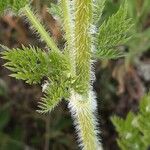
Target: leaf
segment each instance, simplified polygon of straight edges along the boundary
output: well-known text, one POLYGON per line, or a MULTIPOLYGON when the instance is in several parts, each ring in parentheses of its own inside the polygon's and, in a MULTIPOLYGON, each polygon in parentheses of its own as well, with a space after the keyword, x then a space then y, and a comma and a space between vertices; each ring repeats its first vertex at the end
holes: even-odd
POLYGON ((46 55, 48 55, 49 65, 50 70, 49 71, 48 77, 51 78, 56 77, 57 79, 58 75, 60 77, 61 75, 61 77, 63 76, 70 77, 71 68, 70 61, 68 56, 60 52, 51 51, 46 55))
POLYGON ((55 17, 59 18, 60 20, 62 17, 62 7, 61 9, 60 4, 57 4, 51 3, 51 7, 49 9, 50 14, 51 14, 55 17))
POLYGON ((69 96, 69 90, 68 92, 70 82, 69 82, 68 78, 59 78, 56 80, 55 78, 55 81, 51 81, 48 86, 44 92, 45 93, 43 98, 42 99, 39 103, 38 108, 39 106, 39 110, 36 110, 40 113, 44 113, 51 112, 59 103, 62 99, 63 98, 68 98, 69 96))
POLYGON ((46 53, 41 50, 41 49, 33 47, 26 47, 22 46, 22 49, 18 48, 14 48, 11 50, 9 50, 2 52, 2 58, 6 60, 7 60, 7 62, 4 66, 13 72, 10 76, 17 78, 15 79, 20 79, 24 80, 28 83, 31 84, 31 83, 35 84, 40 82, 40 81, 48 72, 48 63, 46 53))
POLYGON ((121 51, 117 50, 119 46, 123 44, 129 40, 130 36, 128 36, 129 29, 132 27, 131 19, 127 19, 127 5, 126 3, 122 6, 121 6, 117 13, 109 17, 108 21, 103 22, 99 29, 99 34, 98 32, 96 43, 97 41, 97 50, 95 53, 95 57, 102 59, 107 59, 116 58, 124 56, 124 53, 121 51))
POLYGON ((95 0, 94 3, 95 1, 93 11, 94 11, 93 18, 93 24, 96 25, 97 25, 97 24, 101 18, 103 11, 105 7, 105 4, 106 0, 95 0))
POLYGON ((24 80, 28 83, 32 84, 39 83, 43 77, 47 77, 48 79, 48 85, 44 91, 44 96, 39 104, 39 106, 40 110, 37 112, 45 113, 50 111, 60 102, 62 98, 68 98, 69 94, 68 90, 71 85, 71 80, 72 80, 70 72, 71 72, 71 68, 70 61, 68 57, 68 55, 66 55, 61 52, 54 51, 50 51, 47 53, 38 48, 32 47, 26 47, 22 46, 22 49, 18 48, 15 49, 15 48, 11 50, 5 47, 6 51, 2 52, 2 58, 8 61, 5 65, 5 67, 14 72, 10 75, 15 78, 24 80))
POLYGON ((68 76, 70 71, 70 66, 68 58, 63 54, 60 52, 51 51, 47 53, 38 48, 32 47, 26 47, 22 46, 22 49, 18 48, 10 50, 11 49, 8 49, 5 51, 1 53, 3 59, 7 60, 7 62, 4 66, 13 72, 10 76, 17 78, 15 79, 20 79, 24 80, 28 83, 31 84, 35 84, 40 83, 41 79, 46 76, 52 79, 54 79, 59 76, 68 76))

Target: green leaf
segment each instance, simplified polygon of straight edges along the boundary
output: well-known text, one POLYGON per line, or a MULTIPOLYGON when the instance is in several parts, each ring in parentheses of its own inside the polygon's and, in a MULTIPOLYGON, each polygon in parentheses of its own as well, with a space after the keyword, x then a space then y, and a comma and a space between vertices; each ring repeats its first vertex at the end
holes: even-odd
POLYGON ((11 49, 8 49, 5 51, 1 53, 3 59, 7 60, 7 62, 4 66, 13 72, 10 76, 14 77, 17 79, 21 79, 26 81, 27 83, 32 84, 40 83, 40 82, 43 77, 46 77, 56 80, 54 79, 60 76, 69 76, 70 72, 70 66, 68 57, 63 54, 64 53, 53 51, 51 51, 47 53, 38 48, 32 47, 26 47, 22 46, 22 49, 18 48, 10 50, 11 49))
POLYGON ((26 47, 22 46, 22 49, 18 48, 14 48, 11 50, 9 49, 3 52, 2 53, 3 56, 1 57, 6 60, 7 60, 7 62, 4 66, 13 72, 10 76, 17 78, 15 79, 20 79, 24 80, 28 83, 30 84, 32 83, 34 84, 39 83, 44 76, 47 75, 48 71, 48 61, 46 53, 41 50, 41 49, 33 47, 26 47))
POLYGON ((55 78, 55 81, 48 81, 50 82, 48 86, 44 92, 45 93, 43 98, 42 99, 39 103, 39 108, 38 112, 40 113, 44 113, 51 112, 59 103, 62 99, 63 98, 67 98, 69 97, 69 93, 68 88, 69 90, 70 81, 66 78, 61 77, 56 80, 55 78))
POLYGON ((106 0, 95 0, 93 11, 94 11, 93 16, 93 24, 96 25, 97 25, 99 21, 101 18, 103 11, 105 7, 105 4, 106 0))
POLYGON ((121 6, 117 13, 109 17, 108 21, 106 21, 100 26, 98 35, 97 36, 97 41, 96 39, 97 45, 97 50, 95 53, 95 57, 99 58, 106 59, 116 58, 124 56, 124 54, 123 52, 118 50, 119 46, 120 46, 129 40, 130 36, 128 36, 129 29, 132 27, 131 19, 127 19, 127 5, 125 2, 125 4, 121 6))
POLYGON ((55 18, 55 16, 59 18, 60 20, 62 17, 62 7, 61 9, 60 4, 57 4, 51 3, 51 7, 49 9, 50 14, 52 14, 55 18))
POLYGON ((70 62, 68 56, 60 52, 51 51, 46 55, 48 55, 49 65, 49 69, 50 67, 49 73, 47 77, 51 78, 52 79, 56 77, 57 79, 58 75, 60 77, 61 75, 61 77, 63 76, 70 77, 70 73, 71 67, 70 62))
POLYGON ((143 134, 143 141, 145 144, 146 145, 150 145, 150 139, 149 141, 150 137, 150 132, 149 134, 150 128, 150 93, 146 95, 142 98, 140 105, 140 112, 138 116, 138 122, 137 126, 139 129, 143 134))

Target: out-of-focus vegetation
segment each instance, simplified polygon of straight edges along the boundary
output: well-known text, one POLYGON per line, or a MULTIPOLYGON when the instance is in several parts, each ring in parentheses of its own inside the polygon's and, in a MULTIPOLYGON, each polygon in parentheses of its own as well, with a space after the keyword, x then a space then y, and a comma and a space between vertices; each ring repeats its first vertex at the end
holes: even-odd
POLYGON ((4 1, 1 1, 0 4, 0 13, 4 13, 4 11, 7 11, 9 9, 13 10, 15 12, 19 11, 21 7, 23 7, 29 3, 29 1, 27 0, 8 0, 4 1))
MULTIPOLYGON (((118 115, 121 117, 125 117, 129 111, 138 112, 138 106, 140 101, 142 101, 141 97, 149 91, 150 85, 150 17, 150 0, 128 0, 129 17, 131 17, 135 23, 130 34, 133 36, 127 44, 121 46, 122 50, 127 52, 127 56, 118 60, 112 61, 106 61, 106 60, 96 63, 96 80, 94 86, 98 96, 98 106, 100 114, 99 119, 101 123, 102 133, 102 142, 103 140, 105 150, 119 150, 117 143, 117 133, 109 118, 114 114, 118 115)), ((40 115, 35 112, 37 100, 42 96, 41 87, 37 86, 30 86, 21 81, 17 81, 7 76, 10 74, 2 65, 4 62, 0 59, 0 139, 0 150, 20 150, 24 149, 35 150, 46 150, 50 149, 55 150, 73 150, 77 149, 75 141, 70 115, 63 102, 60 107, 60 108, 52 112, 51 116, 44 116, 40 115)), ((13 16, 9 13, 0 18, 0 43, 9 47, 19 47, 23 44, 26 45, 31 44, 42 48, 45 45, 40 41, 38 41, 36 35, 29 30, 29 25, 23 20, 25 19, 17 16, 13 16)), ((60 24, 46 11, 48 4, 50 7, 50 2, 45 0, 36 0, 32 2, 34 6, 38 10, 42 20, 47 26, 55 40, 62 46, 64 42, 60 28, 60 24)), ((103 20, 107 18, 117 11, 122 1, 116 0, 107 0, 106 6, 104 9, 103 20)), ((102 24, 100 20, 98 24, 102 24)))
POLYGON ((137 150, 146 150, 149 148, 150 144, 150 106, 150 94, 146 95, 141 99, 141 100, 139 108, 139 112, 136 114, 131 113, 133 112, 129 112, 125 120, 115 116, 112 119, 112 120, 116 128, 119 133, 119 138, 117 141, 121 149, 124 150, 130 149, 137 150))

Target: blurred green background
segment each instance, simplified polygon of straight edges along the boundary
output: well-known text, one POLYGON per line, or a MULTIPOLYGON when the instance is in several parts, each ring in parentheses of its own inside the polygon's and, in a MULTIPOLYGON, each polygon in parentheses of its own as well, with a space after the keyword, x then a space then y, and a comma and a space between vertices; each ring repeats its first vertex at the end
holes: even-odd
MULTIPOLYGON (((134 25, 130 33, 132 37, 127 44, 121 46, 123 50, 127 52, 127 57, 108 61, 104 60, 95 63, 96 79, 94 84, 94 88, 97 94, 98 106, 98 119, 100 123, 101 134, 102 142, 104 146, 104 150, 119 150, 116 140, 117 136, 115 129, 110 120, 110 117, 115 114, 122 117, 125 117, 129 110, 137 113, 139 102, 142 96, 149 91, 150 87, 150 10, 150 0, 128 0, 128 16, 132 18, 134 25)), ((8 76, 11 73, 1 65, 5 64, 1 58, 0 61, 0 150, 78 150, 76 139, 77 136, 74 130, 73 123, 67 108, 67 103, 62 102, 51 114, 43 115, 38 114, 35 110, 37 109, 37 102, 39 101, 42 94, 40 85, 34 86, 30 86, 21 81, 15 80, 8 76)), ((21 17, 15 16, 10 13, 8 13, 0 17, 0 43, 9 47, 18 47, 22 44, 27 45, 31 44, 42 48, 45 46, 32 31, 30 28, 28 23, 21 17)), ((64 43, 63 34, 61 30, 59 22, 49 13, 47 12, 47 8, 51 7, 51 3, 56 3, 56 1, 44 0, 34 0, 33 5, 39 14, 42 20, 47 27, 51 34, 61 47, 64 43)), ((106 0, 106 5, 102 19, 99 23, 100 25, 104 19, 108 19, 111 15, 117 11, 122 1, 116 0, 106 0)))

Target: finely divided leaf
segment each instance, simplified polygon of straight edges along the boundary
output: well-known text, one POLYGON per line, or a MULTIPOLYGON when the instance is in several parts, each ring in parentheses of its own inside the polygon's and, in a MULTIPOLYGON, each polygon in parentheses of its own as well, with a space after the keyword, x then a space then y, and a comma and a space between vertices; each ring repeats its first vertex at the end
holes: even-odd
POLYGON ((55 78, 55 81, 51 80, 48 86, 44 92, 45 93, 43 98, 42 99, 39 103, 38 108, 39 106, 39 110, 36 110, 40 113, 44 113, 51 112, 51 110, 53 110, 59 103, 62 99, 63 98, 68 98, 69 96, 69 90, 68 92, 69 84, 70 84, 68 78, 61 77, 56 80, 55 78))
POLYGON ((43 77, 45 77, 45 76, 54 80, 59 77, 62 76, 68 76, 70 72, 70 66, 69 61, 67 56, 60 52, 51 51, 47 53, 38 48, 32 47, 24 47, 24 46, 20 49, 21 48, 11 49, 13 50, 7 49, 5 51, 1 53, 3 59, 7 60, 7 62, 5 65, 6 67, 14 73, 10 75, 13 77, 24 80, 28 83, 32 84, 33 83, 35 84, 40 82, 43 77))
POLYGON ((48 71, 48 63, 46 53, 41 50, 41 49, 33 47, 24 47, 23 45, 22 49, 18 48, 15 49, 15 48, 11 50, 9 49, 3 52, 2 53, 3 56, 1 57, 6 60, 7 60, 7 62, 4 66, 10 70, 13 71, 13 75, 12 73, 11 76, 17 78, 15 79, 20 79, 24 80, 28 83, 39 83, 44 76, 47 75, 48 71))
POLYGON ((96 25, 97 25, 97 24, 101 18, 103 11, 105 7, 105 4, 106 0, 96 0, 94 1, 94 5, 93 12, 94 10, 93 17, 93 24, 96 25))
POLYGON ((131 19, 127 19, 127 7, 126 3, 122 6, 121 6, 117 13, 111 16, 108 20, 103 23, 99 29, 99 32, 97 36, 97 49, 96 54, 95 54, 97 58, 104 58, 108 59, 122 57, 123 55, 123 53, 122 52, 118 50, 118 46, 122 45, 123 44, 130 38, 128 35, 129 30, 131 27, 132 26, 131 19))

